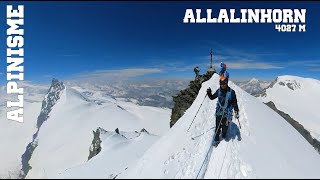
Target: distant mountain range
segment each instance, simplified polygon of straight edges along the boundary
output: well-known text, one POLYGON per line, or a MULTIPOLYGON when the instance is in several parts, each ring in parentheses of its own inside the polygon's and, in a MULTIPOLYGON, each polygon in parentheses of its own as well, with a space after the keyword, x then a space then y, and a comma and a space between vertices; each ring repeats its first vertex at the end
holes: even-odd
MULTIPOLYGON (((95 93, 99 92, 101 96, 104 95, 115 99, 129 102, 133 102, 139 105, 147 106, 173 108, 173 101, 172 96, 175 96, 181 90, 187 88, 191 80, 187 79, 180 79, 178 80, 166 80, 132 81, 122 81, 110 83, 83 82, 67 82, 66 84, 74 87, 78 87, 78 90, 87 95, 92 95, 92 89, 95 93)), ((263 93, 263 90, 268 87, 271 83, 271 81, 257 80, 259 79, 253 78, 249 80, 235 81, 234 83, 250 94, 257 97, 263 93)))
POLYGON ((263 90, 268 87, 271 83, 270 81, 266 81, 257 79, 255 78, 253 78, 249 80, 235 81, 233 82, 236 84, 245 91, 250 94, 257 97, 263 93, 263 90))
POLYGON ((93 82, 84 82, 80 83, 76 82, 67 82, 67 85, 74 87, 77 87, 78 90, 87 95, 94 95, 91 93, 100 93, 100 95, 105 96, 111 97, 115 99, 129 102, 133 102, 138 105, 158 107, 165 107, 169 108, 173 107, 173 101, 172 96, 176 95, 179 91, 186 88, 191 80, 185 79, 180 80, 168 80, 130 81, 122 81, 110 83, 106 83, 102 84, 93 82))

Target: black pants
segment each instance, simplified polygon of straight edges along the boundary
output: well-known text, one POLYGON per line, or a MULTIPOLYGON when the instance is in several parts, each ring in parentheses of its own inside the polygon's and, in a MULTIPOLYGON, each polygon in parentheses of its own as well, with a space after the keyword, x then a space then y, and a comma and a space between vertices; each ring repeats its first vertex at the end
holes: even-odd
POLYGON ((222 116, 216 116, 216 127, 215 134, 216 132, 215 141, 219 140, 220 132, 221 134, 221 128, 222 130, 222 137, 225 138, 227 133, 228 128, 228 124, 227 117, 222 118, 222 116), (220 123, 220 127, 219 125, 220 123))
POLYGON ((199 76, 199 72, 195 72, 196 76, 195 78, 196 80, 199 76))

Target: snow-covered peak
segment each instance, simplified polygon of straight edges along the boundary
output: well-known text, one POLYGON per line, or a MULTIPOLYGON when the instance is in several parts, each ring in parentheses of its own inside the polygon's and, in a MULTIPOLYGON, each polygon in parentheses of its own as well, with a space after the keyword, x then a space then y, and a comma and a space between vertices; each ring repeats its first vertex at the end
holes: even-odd
POLYGON ((317 104, 319 103, 320 95, 320 81, 316 79, 285 75, 286 76, 279 76, 265 91, 264 96, 260 97, 263 102, 267 102, 272 101, 278 109, 290 115, 293 119, 297 121, 305 127, 316 139, 320 140, 320 116, 318 112, 318 108, 317 104))
POLYGON ((298 80, 297 82, 296 80, 297 79, 289 76, 281 76, 276 79, 276 83, 282 86, 287 87, 292 90, 299 89, 301 88, 301 86, 298 80))
POLYGON ((239 86, 240 87, 247 92, 254 96, 256 96, 260 95, 263 91, 264 88, 268 87, 270 83, 266 81, 262 81, 255 78, 252 78, 252 79, 246 82, 238 82, 239 86))
POLYGON ((255 78, 253 78, 248 82, 251 84, 255 84, 259 83, 259 80, 255 78))

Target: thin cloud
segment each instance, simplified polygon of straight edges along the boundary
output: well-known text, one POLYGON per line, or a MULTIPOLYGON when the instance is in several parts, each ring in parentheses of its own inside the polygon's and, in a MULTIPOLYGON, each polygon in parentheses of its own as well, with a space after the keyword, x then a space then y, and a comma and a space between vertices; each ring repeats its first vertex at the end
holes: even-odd
POLYGON ((208 63, 201 63, 197 64, 187 65, 183 66, 175 67, 172 69, 178 72, 187 71, 193 71, 194 68, 198 66, 201 70, 201 66, 202 67, 208 66, 208 63))
POLYGON ((99 70, 92 72, 86 73, 78 76, 78 78, 120 78, 124 79, 134 77, 143 76, 149 74, 161 73, 162 71, 161 69, 155 68, 127 68, 129 69, 110 70, 99 70))
POLYGON ((258 62, 251 60, 239 60, 241 61, 231 62, 226 62, 228 68, 233 69, 279 69, 283 68, 283 67, 275 65, 270 63, 264 62, 258 62))
POLYGON ((314 71, 318 72, 319 71, 320 73, 320 67, 316 67, 318 68, 311 68, 310 71, 314 71))
MULTIPOLYGON (((211 47, 212 45, 213 55, 213 66, 216 68, 220 68, 220 62, 225 62, 230 69, 259 69, 263 70, 270 69, 279 69, 284 68, 284 64, 271 62, 266 60, 268 55, 269 56, 281 56, 285 55, 285 53, 277 52, 262 52, 264 51, 256 52, 258 51, 251 52, 245 51, 241 49, 232 48, 224 45, 217 42, 211 41, 207 41, 207 42, 211 47)), ((210 55, 207 56, 200 59, 208 59, 208 64, 210 61, 210 55)))
POLYGON ((296 61, 292 61, 288 62, 288 65, 295 66, 299 66, 297 65, 304 66, 315 67, 320 66, 320 60, 294 60, 296 61))
POLYGON ((215 57, 217 58, 213 58, 213 66, 216 67, 220 68, 220 62, 223 62, 227 64, 227 68, 232 69, 280 69, 285 67, 283 67, 274 63, 256 60, 244 58, 240 58, 236 56, 227 56, 219 55, 215 57))
POLYGON ((213 55, 220 54, 231 56, 234 56, 240 58, 257 59, 262 57, 263 56, 281 56, 286 55, 286 53, 280 52, 269 52, 266 50, 257 50, 257 49, 249 51, 243 50, 241 49, 228 46, 225 45, 214 41, 206 41, 206 45, 207 43, 213 50, 213 55))
MULTIPOLYGON (((281 66, 276 64, 271 63, 252 60, 244 59, 238 60, 233 60, 238 58, 237 57, 225 56, 219 55, 219 58, 215 59, 213 57, 213 62, 212 66, 218 71, 220 68, 220 63, 223 62, 227 64, 227 68, 230 69, 254 69, 261 70, 274 69, 278 69, 285 68, 281 66)), ((160 65, 164 70, 171 71, 181 72, 186 71, 193 71, 194 67, 199 66, 200 68, 201 69, 206 70, 209 68, 210 64, 210 59, 208 60, 203 60, 207 58, 203 57, 203 58, 199 58, 198 63, 188 64, 173 63, 173 62, 169 64, 164 64, 160 65)))

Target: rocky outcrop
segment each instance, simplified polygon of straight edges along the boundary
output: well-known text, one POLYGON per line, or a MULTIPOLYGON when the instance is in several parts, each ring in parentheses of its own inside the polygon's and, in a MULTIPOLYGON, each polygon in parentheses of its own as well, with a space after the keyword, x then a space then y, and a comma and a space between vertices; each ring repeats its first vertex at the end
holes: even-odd
POLYGON ((175 96, 173 96, 174 106, 172 109, 171 117, 170 122, 170 127, 171 127, 177 122, 180 117, 182 117, 185 112, 192 104, 196 98, 200 89, 201 89, 202 83, 210 79, 214 73, 207 72, 206 74, 202 75, 200 75, 200 77, 192 81, 190 81, 188 88, 181 91, 175 96))
POLYGON ((101 142, 102 142, 100 138, 101 129, 103 132, 103 129, 99 127, 96 131, 93 131, 94 137, 92 141, 92 143, 90 147, 88 160, 89 160, 93 157, 100 153, 101 151, 101 142))
POLYGON ((40 129, 42 125, 48 118, 51 111, 53 107, 60 98, 61 95, 65 88, 64 84, 56 79, 53 79, 51 85, 47 94, 42 102, 42 105, 40 114, 37 119, 37 130, 35 134, 33 136, 33 141, 28 144, 24 153, 21 157, 22 161, 22 168, 20 172, 20 178, 25 178, 32 167, 30 166, 29 162, 35 149, 37 148, 37 137, 40 129))
POLYGON ((38 116, 37 123, 37 128, 39 129, 43 123, 43 122, 47 120, 52 109, 52 108, 60 98, 61 94, 65 88, 63 82, 59 82, 57 79, 53 79, 52 82, 52 83, 47 94, 42 102, 42 105, 40 115, 38 116))
MULTIPOLYGON (((101 136, 102 134, 111 133, 111 136, 114 133, 123 137, 127 139, 128 139, 127 137, 121 134, 119 128, 117 128, 112 132, 107 131, 100 127, 99 127, 95 130, 97 131, 93 131, 93 135, 94 135, 91 145, 89 149, 89 152, 88 161, 92 158, 100 153, 102 149, 101 144, 102 143, 101 136)), ((142 132, 149 134, 150 134, 147 130, 143 128, 140 132, 136 131, 134 132, 138 135, 135 136, 138 137, 140 136, 142 132)))
POLYGON ((144 127, 140 132, 142 133, 143 132, 149 134, 150 134, 144 127))
POLYGON ((289 123, 307 140, 320 154, 320 142, 316 139, 312 137, 309 131, 304 128, 301 124, 292 118, 287 114, 277 109, 275 105, 271 100, 270 102, 266 103, 265 104, 276 112, 280 115, 289 123))

